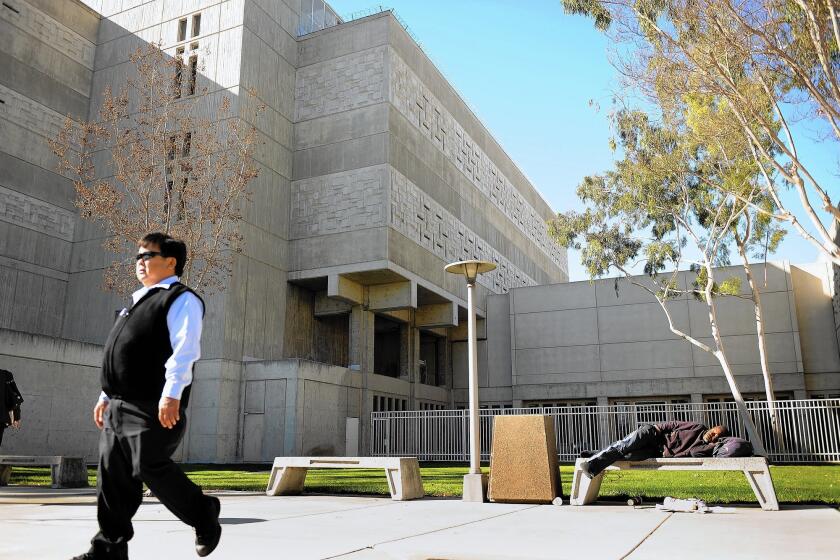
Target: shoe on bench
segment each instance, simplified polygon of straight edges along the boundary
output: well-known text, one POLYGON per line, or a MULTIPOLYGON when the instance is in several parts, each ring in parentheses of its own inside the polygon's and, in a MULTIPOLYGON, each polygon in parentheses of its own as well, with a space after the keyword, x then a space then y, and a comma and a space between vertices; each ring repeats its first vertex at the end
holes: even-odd
POLYGON ((580 461, 579 468, 583 475, 589 479, 593 479, 595 475, 591 472, 590 467, 590 461, 588 460, 580 461))
POLYGON ((196 531, 196 535, 195 546, 197 555, 201 557, 206 557, 214 551, 220 540, 222 529, 219 522, 220 506, 220 501, 215 497, 211 497, 216 514, 214 524, 210 529, 201 531, 196 531))

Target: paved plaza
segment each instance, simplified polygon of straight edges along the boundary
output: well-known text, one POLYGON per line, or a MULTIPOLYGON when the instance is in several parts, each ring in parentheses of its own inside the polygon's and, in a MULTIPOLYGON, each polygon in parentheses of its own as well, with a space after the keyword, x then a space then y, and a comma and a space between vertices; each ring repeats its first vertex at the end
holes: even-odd
MULTIPOLYGON (((377 497, 310 495, 291 497, 269 497, 254 493, 221 492, 223 536, 219 547, 211 556, 214 560, 256 558, 379 560, 384 559, 473 559, 477 560, 586 558, 593 559, 732 558, 834 559, 840 549, 840 510, 823 506, 784 507, 778 512, 764 512, 756 507, 738 506, 733 513, 704 515, 660 512, 652 506, 632 507, 613 503, 582 507, 511 504, 475 504, 436 498, 402 502, 377 497)), ((8 487, 0 489, 0 559, 63 560, 84 550, 96 527, 94 490, 79 491, 8 487)), ((154 499, 146 499, 135 518, 136 534, 129 547, 133 559, 194 558, 192 532, 154 499)))

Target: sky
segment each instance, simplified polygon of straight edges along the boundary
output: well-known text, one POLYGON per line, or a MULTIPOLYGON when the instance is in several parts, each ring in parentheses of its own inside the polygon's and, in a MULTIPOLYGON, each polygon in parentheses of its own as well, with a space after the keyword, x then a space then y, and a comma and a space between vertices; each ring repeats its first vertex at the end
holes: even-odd
MULTIPOLYGON (((424 50, 555 211, 581 210, 582 206, 574 191, 584 176, 606 171, 612 167, 613 155, 608 146, 609 132, 608 114, 619 85, 616 73, 608 59, 609 40, 594 28, 590 20, 577 16, 564 15, 559 0, 392 0, 384 7, 394 9, 424 50)), ((821 181, 836 184, 838 164, 836 145, 814 141, 801 148, 816 163, 821 181)), ((792 230, 771 259, 802 263, 818 261, 817 250, 792 230)), ((332 0, 328 3, 345 19, 355 12, 378 10, 364 0, 332 0)), ((569 281, 589 279, 577 252, 569 250, 569 281)), ((802 208, 793 192, 783 198, 790 210, 802 208)))

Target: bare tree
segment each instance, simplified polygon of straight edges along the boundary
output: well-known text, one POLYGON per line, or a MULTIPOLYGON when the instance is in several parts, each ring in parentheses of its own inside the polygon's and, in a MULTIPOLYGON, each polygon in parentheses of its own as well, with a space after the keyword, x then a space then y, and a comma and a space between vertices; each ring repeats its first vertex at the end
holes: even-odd
MULTIPOLYGON (((242 250, 243 237, 239 230, 242 204, 248 197, 248 184, 259 174, 251 156, 257 140, 256 128, 234 108, 247 105, 225 93, 209 93, 198 84, 200 68, 196 52, 185 60, 180 52, 173 58, 162 51, 159 45, 149 44, 130 54, 131 66, 124 85, 115 93, 107 85, 97 120, 85 122, 66 121, 61 131, 49 144, 59 161, 59 170, 73 179, 76 193, 75 203, 82 217, 101 226, 107 236, 102 246, 116 258, 104 274, 104 287, 124 293, 131 285, 133 260, 125 256, 136 251, 137 241, 148 231, 162 231, 187 242, 191 255, 181 279, 206 294, 223 289, 231 271, 233 255, 242 250)), ((255 103, 251 123, 263 108, 255 103)))

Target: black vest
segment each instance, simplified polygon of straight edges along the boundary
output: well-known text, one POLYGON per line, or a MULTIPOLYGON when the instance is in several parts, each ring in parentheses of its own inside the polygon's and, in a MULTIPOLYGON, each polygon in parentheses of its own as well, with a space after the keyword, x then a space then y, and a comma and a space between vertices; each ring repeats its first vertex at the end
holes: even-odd
MULTIPOLYGON (((190 292, 198 297, 204 308, 204 302, 197 294, 179 282, 175 282, 168 288, 157 287, 150 290, 129 310, 119 315, 106 341, 101 376, 102 389, 109 397, 132 401, 156 401, 160 400, 165 381, 165 363, 173 354, 167 322, 168 311, 177 298, 186 292, 190 292)), ((181 401, 182 407, 188 404, 190 386, 184 392, 181 401)))

